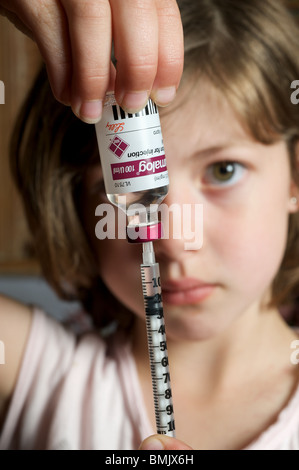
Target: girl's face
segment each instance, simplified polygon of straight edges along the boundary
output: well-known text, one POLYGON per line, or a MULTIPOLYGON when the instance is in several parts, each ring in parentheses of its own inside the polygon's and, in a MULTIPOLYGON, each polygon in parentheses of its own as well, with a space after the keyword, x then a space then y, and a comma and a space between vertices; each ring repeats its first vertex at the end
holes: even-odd
MULTIPOLYGON (((263 301, 269 300, 271 285, 283 258, 287 238, 289 213, 295 210, 291 204, 292 185, 287 147, 282 141, 270 146, 264 145, 254 140, 245 130, 224 97, 208 84, 203 84, 184 100, 180 99, 181 90, 175 103, 160 113, 170 183, 168 196, 163 202, 169 205, 190 205, 192 217, 196 216, 194 204, 202 204, 203 210, 202 230, 204 243, 195 249, 187 250, 183 226, 181 239, 173 238, 170 224, 169 238, 154 242, 156 258, 160 265, 164 310, 168 337, 193 340, 209 338, 223 331, 242 315, 255 315, 261 310, 263 301)), ((88 203, 91 208, 90 230, 94 238, 94 246, 98 257, 99 273, 108 287, 116 297, 138 316, 145 318, 141 288, 140 265, 142 261, 142 249, 140 245, 131 245, 125 240, 97 240, 94 235, 95 226, 94 209, 95 202, 89 195, 88 203)), ((196 220, 191 220, 191 227, 196 226, 196 220)), ((182 225, 184 221, 182 216, 178 222, 182 225)), ((97 200, 96 205, 103 201, 97 200)))

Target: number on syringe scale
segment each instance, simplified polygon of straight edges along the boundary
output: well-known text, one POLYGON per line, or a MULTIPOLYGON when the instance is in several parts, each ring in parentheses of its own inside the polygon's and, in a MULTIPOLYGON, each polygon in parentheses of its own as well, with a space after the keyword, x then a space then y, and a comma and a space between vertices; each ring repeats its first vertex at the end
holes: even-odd
POLYGON ((153 287, 156 288, 161 286, 160 280, 160 277, 156 278, 155 276, 153 279, 152 277, 153 287))
POLYGON ((165 326, 163 323, 159 328, 158 333, 162 334, 163 336, 165 333, 165 326))

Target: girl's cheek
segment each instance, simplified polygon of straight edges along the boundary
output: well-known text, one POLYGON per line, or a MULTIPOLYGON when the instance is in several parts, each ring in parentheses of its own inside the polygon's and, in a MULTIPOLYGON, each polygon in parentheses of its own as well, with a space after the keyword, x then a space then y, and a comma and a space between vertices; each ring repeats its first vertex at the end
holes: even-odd
POLYGON ((231 207, 221 208, 214 206, 206 207, 204 221, 204 242, 206 246, 213 250, 215 256, 220 260, 225 261, 225 265, 229 266, 240 271, 245 271, 250 268, 259 271, 263 268, 263 263, 267 263, 269 258, 272 263, 276 266, 280 262, 284 252, 286 244, 288 225, 288 216, 283 210, 273 211, 269 211, 268 203, 264 206, 257 201, 251 201, 251 203, 249 198, 247 204, 235 205, 231 207))

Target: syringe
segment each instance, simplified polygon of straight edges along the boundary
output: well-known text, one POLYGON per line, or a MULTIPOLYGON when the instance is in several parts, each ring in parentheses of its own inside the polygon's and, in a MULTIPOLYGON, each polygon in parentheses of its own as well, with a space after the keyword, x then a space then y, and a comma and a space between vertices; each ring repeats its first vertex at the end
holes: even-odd
POLYGON ((146 318, 146 327, 147 331, 148 345, 154 402, 157 433, 175 437, 175 426, 169 366, 164 318, 160 277, 159 265, 155 260, 155 255, 152 241, 143 243, 143 263, 141 267, 142 286, 146 318))

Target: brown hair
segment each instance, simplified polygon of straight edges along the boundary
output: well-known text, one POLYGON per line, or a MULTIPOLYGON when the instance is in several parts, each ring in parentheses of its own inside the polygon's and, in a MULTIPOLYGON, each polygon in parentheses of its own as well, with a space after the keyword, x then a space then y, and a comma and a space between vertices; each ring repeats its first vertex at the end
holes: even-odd
MULTIPOLYGON (((11 153, 13 174, 23 197, 26 213, 36 244, 36 248, 46 277, 61 297, 80 299, 99 326, 111 319, 112 312, 127 314, 98 277, 94 259, 80 216, 80 195, 85 172, 88 166, 99 161, 94 127, 83 123, 76 118, 69 109, 54 100, 43 68, 39 75, 21 112, 14 135, 11 153), (101 314, 95 317, 95 294, 101 298, 101 314)), ((299 135, 299 108, 291 104, 290 97, 290 83, 299 76, 297 56, 299 48, 299 34, 295 23, 279 0, 179 0, 185 35, 185 67, 183 80, 206 77, 228 98, 248 129, 259 141, 269 144, 280 138, 285 139, 289 147, 293 178, 299 186, 295 148, 299 135)), ((299 277, 299 214, 290 216, 289 236, 284 260, 273 285, 273 302, 277 305, 293 300, 298 295, 299 277)))

